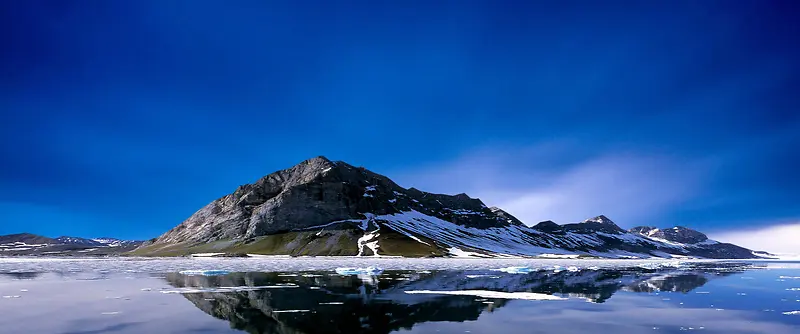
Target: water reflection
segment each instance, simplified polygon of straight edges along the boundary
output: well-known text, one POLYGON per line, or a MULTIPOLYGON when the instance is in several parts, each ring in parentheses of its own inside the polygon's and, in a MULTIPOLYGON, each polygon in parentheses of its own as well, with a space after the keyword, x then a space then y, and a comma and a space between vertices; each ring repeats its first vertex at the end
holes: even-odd
POLYGON ((451 291, 456 290, 483 290, 509 292, 528 292, 558 295, 584 299, 594 303, 603 303, 619 291, 647 293, 662 291, 687 293, 716 278, 744 271, 749 267, 741 264, 719 265, 711 267, 698 266, 691 268, 654 269, 638 268, 565 271, 540 271, 527 274, 509 274, 492 271, 442 271, 426 272, 396 271, 386 272, 378 277, 342 276, 329 272, 279 273, 240 273, 211 277, 168 274, 165 280, 175 288, 270 287, 251 291, 207 292, 183 293, 184 297, 207 314, 230 322, 231 327, 251 333, 387 333, 402 329, 409 329, 416 324, 431 322, 459 322, 475 320, 483 313, 490 313, 507 305, 509 300, 468 296, 407 294, 406 291, 419 290, 451 291))
POLYGON ((4 277, 9 279, 20 280, 29 280, 34 279, 42 275, 42 273, 40 272, 11 272, 9 273, 0 273, 0 277, 4 277))

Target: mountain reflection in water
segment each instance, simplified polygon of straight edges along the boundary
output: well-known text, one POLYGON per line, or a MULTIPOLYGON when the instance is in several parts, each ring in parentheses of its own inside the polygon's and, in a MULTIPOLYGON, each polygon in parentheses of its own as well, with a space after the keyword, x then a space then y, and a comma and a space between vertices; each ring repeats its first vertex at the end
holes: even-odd
POLYGON ((198 288, 195 292, 182 295, 207 314, 230 322, 231 327, 251 333, 387 333, 412 326, 419 323, 440 321, 457 322, 476 320, 484 312, 492 312, 507 305, 511 300, 465 296, 428 294, 409 294, 405 291, 424 290, 444 291, 467 290, 484 290, 506 292, 530 292, 585 299, 595 303, 603 303, 620 290, 645 293, 667 291, 687 293, 713 279, 745 271, 750 266, 741 264, 715 265, 698 264, 690 268, 652 269, 638 268, 565 271, 541 271, 524 274, 509 274, 496 271, 440 271, 426 272, 404 271, 388 271, 377 277, 342 276, 329 272, 271 273, 234 273, 222 276, 190 276, 169 273, 166 278, 169 284, 177 288, 198 288), (271 287, 246 291, 203 291, 204 288, 243 287, 271 287))

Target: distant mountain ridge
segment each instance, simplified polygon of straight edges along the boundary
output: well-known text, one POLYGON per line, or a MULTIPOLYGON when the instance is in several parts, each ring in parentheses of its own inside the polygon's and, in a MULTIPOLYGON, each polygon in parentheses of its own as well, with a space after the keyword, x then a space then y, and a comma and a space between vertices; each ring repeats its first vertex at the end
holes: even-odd
POLYGON ((88 256, 89 255, 118 255, 132 250, 141 245, 143 241, 122 240, 114 238, 105 238, 89 239, 85 238, 64 236, 53 238, 27 233, 19 233, 21 234, 0 235, 0 256, 37 255, 67 256, 74 255, 88 256))
POLYGON ((486 206, 482 201, 464 194, 450 195, 428 193, 414 188, 402 188, 387 177, 340 161, 332 161, 324 157, 315 157, 290 168, 269 174, 253 183, 240 186, 232 193, 211 202, 180 224, 151 242, 147 242, 132 253, 140 255, 182 255, 207 252, 227 252, 302 255, 339 255, 462 256, 483 257, 506 256, 583 256, 616 258, 657 257, 752 258, 759 257, 748 249, 707 239, 702 233, 683 227, 662 230, 649 227, 638 227, 626 232, 603 214, 579 223, 559 225, 550 221, 528 227, 515 217, 499 208, 486 206))

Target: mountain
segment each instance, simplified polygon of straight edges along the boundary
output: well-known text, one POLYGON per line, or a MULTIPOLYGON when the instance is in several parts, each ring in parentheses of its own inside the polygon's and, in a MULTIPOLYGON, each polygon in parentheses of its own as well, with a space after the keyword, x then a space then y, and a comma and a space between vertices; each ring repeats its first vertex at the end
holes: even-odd
POLYGON ((702 239, 687 229, 678 227, 681 232, 658 234, 647 228, 625 231, 603 214, 579 223, 561 225, 548 221, 529 227, 510 214, 496 207, 489 208, 482 201, 463 194, 453 195, 433 194, 413 188, 403 188, 385 176, 339 161, 317 157, 302 162, 296 166, 267 175, 253 183, 240 186, 232 193, 211 202, 170 231, 136 249, 132 255, 185 255, 193 253, 241 253, 307 255, 349 255, 458 256, 488 257, 509 255, 526 256, 553 254, 619 258, 626 257, 667 257, 754 258, 752 251, 733 245, 702 239))
POLYGON ((59 256, 95 256, 118 255, 133 250, 143 243, 140 241, 126 241, 110 238, 89 239, 77 237, 62 236, 57 238, 51 238, 28 233, 16 234, 0 236, 0 256, 42 255, 59 256))

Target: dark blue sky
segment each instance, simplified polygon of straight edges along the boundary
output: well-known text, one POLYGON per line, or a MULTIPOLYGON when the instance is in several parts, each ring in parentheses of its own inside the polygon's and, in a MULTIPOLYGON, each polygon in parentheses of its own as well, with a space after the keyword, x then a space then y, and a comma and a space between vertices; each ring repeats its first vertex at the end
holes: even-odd
POLYGON ((562 223, 604 213, 623 226, 683 224, 709 232, 797 221, 800 216, 800 11, 795 1, 246 1, 25 1, 0 3, 0 157, 0 234, 26 231, 48 235, 153 237, 176 225, 205 204, 268 173, 317 155, 361 165, 396 179, 400 184, 437 192, 467 192, 492 205, 503 205, 530 224, 550 217, 562 223))

